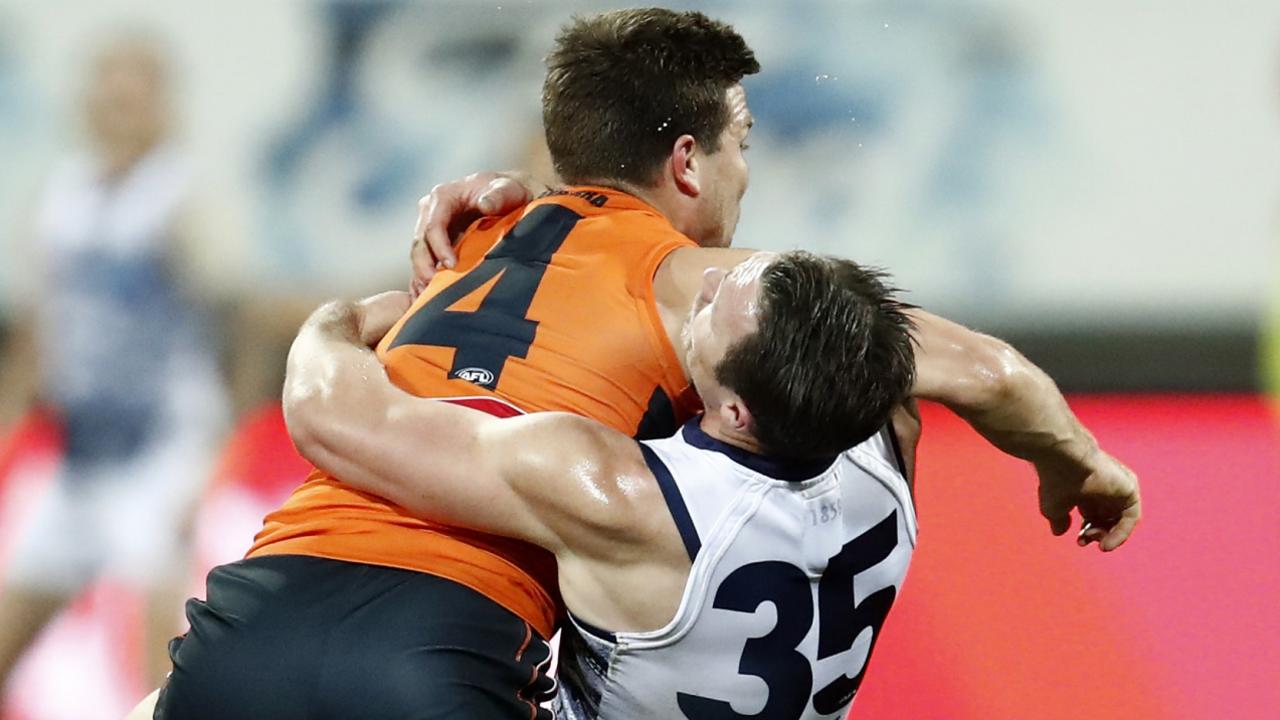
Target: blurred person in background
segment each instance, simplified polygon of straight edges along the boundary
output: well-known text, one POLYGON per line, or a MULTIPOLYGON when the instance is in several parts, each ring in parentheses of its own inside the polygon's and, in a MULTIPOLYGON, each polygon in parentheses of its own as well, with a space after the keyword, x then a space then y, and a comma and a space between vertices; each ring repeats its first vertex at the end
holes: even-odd
POLYGON ((2 422, 32 410, 49 414, 61 430, 62 452, 56 476, 16 534, 10 558, 0 570, 0 683, 6 682, 23 654, 53 617, 92 580, 105 574, 146 596, 146 681, 158 683, 167 667, 164 642, 177 628, 176 599, 183 595, 186 524, 207 473, 208 458, 225 424, 227 408, 212 329, 218 270, 229 267, 233 242, 198 242, 189 215, 190 168, 173 141, 173 114, 169 64, 160 48, 152 39, 129 34, 109 40, 93 58, 83 99, 88 146, 64 159, 44 186, 35 212, 20 303, 3 368, 2 422))

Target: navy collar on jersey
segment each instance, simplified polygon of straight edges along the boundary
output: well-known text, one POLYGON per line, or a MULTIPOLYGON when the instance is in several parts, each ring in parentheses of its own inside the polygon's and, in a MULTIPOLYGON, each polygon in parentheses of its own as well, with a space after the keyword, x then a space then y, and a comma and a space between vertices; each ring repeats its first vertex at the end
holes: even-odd
POLYGON ((700 426, 701 414, 686 423, 682 430, 685 441, 693 447, 721 453, 736 463, 767 477, 792 482, 798 482, 818 476, 828 469, 835 461, 838 456, 806 460, 788 459, 764 456, 719 440, 707 434, 700 426))

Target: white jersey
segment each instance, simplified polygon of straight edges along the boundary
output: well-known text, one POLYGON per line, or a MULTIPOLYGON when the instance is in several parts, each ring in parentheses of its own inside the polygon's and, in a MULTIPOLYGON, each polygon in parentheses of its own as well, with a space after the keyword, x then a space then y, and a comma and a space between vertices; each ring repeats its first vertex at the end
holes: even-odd
POLYGON ((147 153, 123 175, 111 181, 90 157, 74 157, 54 174, 43 198, 37 224, 38 244, 46 274, 40 285, 38 328, 42 369, 41 399, 56 408, 63 424, 68 461, 80 468, 115 464, 173 441, 177 430, 190 430, 209 443, 223 418, 225 400, 212 342, 211 320, 190 298, 174 262, 174 224, 187 193, 189 170, 179 151, 163 145, 147 153))
POLYGON ((903 474, 896 442, 888 429, 828 462, 782 464, 711 439, 693 420, 672 438, 642 443, 646 460, 657 478, 693 562, 678 611, 666 628, 644 633, 608 633, 571 617, 562 637, 557 717, 571 720, 687 719, 706 720, 745 718, 792 720, 843 717, 856 694, 881 626, 902 584, 916 541, 917 527, 910 487, 903 474))
POLYGON ((36 308, 41 376, 40 401, 56 411, 62 441, 53 483, 18 525, 0 583, 56 594, 74 592, 102 572, 141 590, 165 586, 177 560, 187 555, 181 527, 203 486, 204 474, 227 410, 214 347, 211 319, 191 297, 174 263, 174 226, 186 193, 188 172, 179 152, 169 147, 157 147, 116 178, 106 177, 99 164, 87 157, 72 159, 55 173, 45 191, 35 229, 44 272, 31 299, 36 308))

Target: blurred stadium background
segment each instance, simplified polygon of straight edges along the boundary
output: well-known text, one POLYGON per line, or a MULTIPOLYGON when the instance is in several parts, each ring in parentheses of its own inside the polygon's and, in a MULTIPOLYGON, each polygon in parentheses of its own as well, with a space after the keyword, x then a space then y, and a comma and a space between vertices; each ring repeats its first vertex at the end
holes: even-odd
MULTIPOLYGON (((1146 518, 1127 548, 1106 557, 1050 536, 1036 513, 1031 471, 995 453, 943 411, 927 407, 920 482, 922 547, 853 714, 853 718, 1280 718, 1280 418, 1265 391, 1280 371, 1280 251, 1280 5, 1270 0, 1027 3, 1011 0, 725 1, 687 4, 733 23, 756 49, 765 71, 745 83, 756 122, 739 245, 837 252, 891 268, 914 302, 1010 340, 1056 377, 1103 444, 1143 478, 1146 518)), ((123 37, 162 49, 162 79, 174 106, 166 144, 181 161, 155 201, 182 230, 180 288, 198 288, 221 380, 184 400, 189 415, 218 428, 184 465, 201 498, 184 527, 190 567, 173 568, 175 597, 198 592, 204 570, 242 554, 264 515, 303 477, 273 402, 288 341, 307 310, 322 298, 403 286, 416 199, 435 183, 484 168, 524 167, 546 175, 537 108, 543 55, 567 15, 620 4, 556 1, 192 0, 0 0, 0 321, 6 345, 0 370, 0 569, 13 561, 17 539, 48 491, 65 439, 48 417, 26 412, 32 370, 49 370, 56 358, 39 358, 29 322, 77 276, 43 279, 37 252, 65 159, 89 149, 85 105, 112 101, 100 58, 123 37)), ((2 720, 121 718, 155 678, 144 596, 108 573, 78 596, 18 665, 0 702, 2 720)), ((160 611, 164 633, 182 630, 175 601, 160 611)), ((137 533, 157 532, 155 518, 138 518, 137 533)))

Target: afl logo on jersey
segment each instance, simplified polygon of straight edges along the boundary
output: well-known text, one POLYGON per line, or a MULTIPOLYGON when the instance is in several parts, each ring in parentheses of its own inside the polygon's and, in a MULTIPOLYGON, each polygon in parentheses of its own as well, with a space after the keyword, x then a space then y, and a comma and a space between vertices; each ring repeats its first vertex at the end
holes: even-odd
POLYGON ((452 372, 450 377, 463 380, 474 384, 488 387, 492 386, 495 380, 494 374, 487 369, 475 367, 469 367, 452 372))

